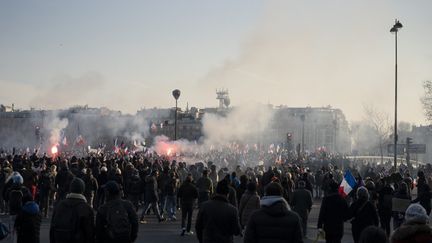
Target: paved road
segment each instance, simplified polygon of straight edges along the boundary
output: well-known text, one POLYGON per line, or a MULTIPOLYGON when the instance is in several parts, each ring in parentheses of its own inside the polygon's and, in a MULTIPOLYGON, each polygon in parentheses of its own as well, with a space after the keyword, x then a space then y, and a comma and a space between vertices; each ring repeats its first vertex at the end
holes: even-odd
MULTIPOLYGON (((187 236, 181 237, 180 234, 181 229, 180 225, 180 221, 173 221, 158 223, 156 218, 153 216, 147 216, 148 224, 141 224, 139 230, 139 234, 137 242, 156 243, 175 243, 179 242, 181 243, 198 242, 195 235, 193 236, 187 236)), ((319 201, 315 201, 313 207, 313 208, 309 217, 307 238, 306 242, 314 242, 317 232, 316 227, 319 210, 319 201)), ((44 219, 42 223, 41 230, 41 242, 49 242, 49 220, 44 219)), ((350 224, 346 222, 345 227, 345 234, 342 242, 352 242, 351 229, 350 224)), ((242 242, 242 238, 236 236, 235 242, 238 243, 242 242)), ((193 226, 194 229, 194 223, 193 226)))

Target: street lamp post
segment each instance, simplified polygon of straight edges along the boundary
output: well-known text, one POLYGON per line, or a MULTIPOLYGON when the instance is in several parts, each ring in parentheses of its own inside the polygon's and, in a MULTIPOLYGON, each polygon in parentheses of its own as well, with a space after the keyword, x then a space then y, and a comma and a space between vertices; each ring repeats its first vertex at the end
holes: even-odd
POLYGON ((304 141, 304 137, 305 121, 305 114, 302 114, 300 117, 300 118, 302 122, 302 138, 301 143, 302 143, 301 151, 303 154, 305 150, 304 149, 305 144, 304 141))
POLYGON ((397 167, 397 143, 398 139, 397 128, 397 86, 397 76, 397 49, 397 34, 399 30, 403 27, 401 23, 400 23, 396 18, 395 23, 391 29, 390 28, 390 32, 395 34, 395 98, 395 104, 394 111, 395 115, 394 120, 394 164, 395 170, 397 167))
POLYGON ((180 90, 176 89, 172 91, 172 94, 175 99, 176 103, 175 112, 175 119, 174 136, 174 140, 177 140, 177 103, 179 96, 180 98, 180 92, 181 94, 180 90))

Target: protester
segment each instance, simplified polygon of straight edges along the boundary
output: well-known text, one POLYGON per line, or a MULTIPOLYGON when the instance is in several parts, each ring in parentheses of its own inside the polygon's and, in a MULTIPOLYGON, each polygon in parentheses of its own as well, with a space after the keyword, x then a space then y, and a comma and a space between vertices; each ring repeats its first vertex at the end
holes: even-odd
POLYGON ((349 211, 347 203, 339 194, 338 191, 339 185, 335 181, 331 181, 328 183, 327 194, 323 200, 321 204, 318 220, 318 228, 319 230, 323 229, 325 233, 325 238, 327 243, 340 243, 344 233, 344 222, 348 219, 349 215, 349 211))
POLYGON ((366 227, 371 226, 379 226, 379 219, 377 213, 376 207, 370 202, 368 190, 364 187, 359 187, 357 190, 357 199, 349 208, 351 221, 352 227, 352 234, 354 242, 357 243, 359 242, 359 238, 361 233, 366 227))
POLYGON ((99 208, 96 217, 96 242, 101 243, 131 243, 136 240, 138 232, 138 217, 131 202, 120 198, 120 188, 116 181, 110 181, 104 186, 107 193, 107 202, 99 208))
POLYGON ((159 174, 158 170, 154 170, 151 174, 151 175, 146 178, 145 183, 146 181, 145 192, 145 202, 142 214, 141 215, 140 221, 141 223, 145 223, 147 222, 143 219, 147 211, 151 208, 156 216, 157 216, 159 222, 161 222, 165 220, 160 211, 159 206, 159 199, 158 184, 157 179, 159 175, 159 174))
POLYGON ((310 191, 306 189, 306 185, 305 181, 301 180, 298 183, 298 189, 294 191, 292 196, 291 203, 292 208, 293 206, 293 211, 297 213, 300 217, 302 222, 302 225, 303 235, 306 236, 307 230, 307 224, 309 212, 311 211, 313 202, 312 201, 312 195, 310 191))
POLYGON ((207 201, 212 193, 213 187, 213 183, 211 179, 209 178, 208 174, 208 170, 204 170, 202 173, 202 177, 198 179, 198 180, 196 183, 199 193, 198 199, 198 203, 200 206, 203 202, 207 201))
POLYGON ((182 214, 181 227, 182 229, 181 236, 184 236, 185 234, 186 233, 190 235, 194 233, 191 230, 192 219, 194 208, 194 203, 195 201, 198 197, 198 190, 192 182, 192 176, 190 173, 185 179, 183 183, 180 187, 177 195, 180 201, 181 210, 182 214), (186 218, 187 220, 187 225, 185 228, 186 222, 186 218))
POLYGON ((239 210, 240 222, 243 230, 245 228, 253 212, 259 209, 260 207, 260 198, 257 192, 257 186, 255 182, 251 182, 247 184, 247 189, 242 195, 239 205, 239 210))
MULTIPOLYGON (((394 194, 394 198, 401 199, 403 199, 411 201, 411 195, 409 195, 409 192, 407 184, 405 182, 401 182, 395 195, 394 194)), ((392 212, 393 222, 393 230, 396 230, 404 221, 405 216, 405 212, 398 212, 394 211, 392 212)))
POLYGON ((391 243, 419 243, 432 242, 432 229, 429 225, 429 217, 425 209, 419 204, 413 204, 408 207, 405 213, 405 222, 392 234, 391 239, 391 243))
POLYGON ((385 231, 382 229, 376 226, 367 226, 362 232, 359 239, 359 243, 388 243, 389 241, 385 231))
POLYGON ((239 221, 238 211, 234 206, 230 204, 227 198, 230 191, 227 180, 221 180, 216 187, 216 192, 212 199, 202 204, 199 210, 196 221, 196 230, 198 241, 201 243, 233 243, 233 236, 241 234, 241 229, 239 221))
POLYGON ((85 190, 85 184, 80 178, 74 178, 70 185, 70 193, 66 195, 66 199, 59 202, 54 209, 51 221, 50 232, 50 243, 90 243, 94 242, 94 214, 92 208, 88 205, 85 197, 83 194, 85 190))
POLYGON ((265 192, 265 196, 261 199, 261 209, 253 213, 247 225, 244 238, 244 243, 251 243, 266 242, 270 243, 277 242, 288 242, 299 243, 303 242, 303 236, 301 223, 301 219, 295 212, 291 211, 288 204, 282 196, 283 194, 283 187, 278 183, 272 182, 267 185, 265 192))
POLYGON ((17 234, 17 243, 40 243, 40 236, 41 216, 38 204, 32 199, 32 195, 28 192, 23 195, 23 205, 21 211, 17 213, 16 219, 14 224, 14 228, 17 234))

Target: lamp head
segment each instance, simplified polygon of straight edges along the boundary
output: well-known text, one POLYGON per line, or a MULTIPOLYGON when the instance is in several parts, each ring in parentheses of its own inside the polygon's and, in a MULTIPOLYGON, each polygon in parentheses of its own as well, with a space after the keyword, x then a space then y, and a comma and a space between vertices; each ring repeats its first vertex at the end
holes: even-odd
POLYGON ((176 99, 177 101, 180 96, 180 92, 181 94, 180 90, 176 89, 172 91, 172 94, 175 99, 176 99))

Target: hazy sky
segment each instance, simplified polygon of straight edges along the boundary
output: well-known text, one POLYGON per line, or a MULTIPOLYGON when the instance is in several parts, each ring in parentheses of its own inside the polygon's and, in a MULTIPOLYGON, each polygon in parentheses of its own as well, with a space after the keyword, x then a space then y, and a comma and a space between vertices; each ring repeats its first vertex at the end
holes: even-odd
POLYGON ((229 0, 207 1, 197 0, 173 1, 106 1, 35 1, 0 1, 0 103, 15 103, 18 108, 55 108, 76 105, 105 106, 131 113, 142 107, 168 107, 175 104, 170 92, 177 87, 183 92, 178 103, 182 106, 216 106, 215 88, 229 88, 232 106, 252 101, 293 106, 330 106, 342 108, 350 121, 363 118, 363 104, 372 105, 393 115, 394 75, 394 37, 389 31, 395 18, 399 18, 404 26, 399 35, 399 119, 420 124, 425 122, 419 97, 423 94, 421 82, 432 78, 432 1, 287 1, 229 0))

